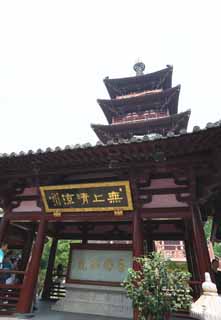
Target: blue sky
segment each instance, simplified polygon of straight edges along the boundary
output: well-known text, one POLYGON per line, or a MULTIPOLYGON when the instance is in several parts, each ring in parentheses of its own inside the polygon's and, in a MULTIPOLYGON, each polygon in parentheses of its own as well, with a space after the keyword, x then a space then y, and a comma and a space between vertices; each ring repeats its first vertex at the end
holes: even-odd
POLYGON ((221 60, 220 32, 221 28, 220 9, 220 1, 180 1, 165 0, 159 1, 91 0, 47 0, 41 1, 25 0, 0 0, 0 106, 1 110, 0 143, 0 152, 7 152, 59 146, 63 147, 68 144, 84 143, 89 142, 94 143, 98 140, 90 127, 90 123, 107 123, 96 101, 97 98, 108 98, 103 81, 106 76, 113 77, 134 76, 133 63, 140 57, 145 64, 148 72, 159 70, 169 64, 174 65, 173 85, 182 84, 179 105, 180 112, 191 107, 192 113, 189 125, 190 131, 194 124, 204 128, 207 122, 213 122, 221 119, 221 92, 220 88, 221 60))

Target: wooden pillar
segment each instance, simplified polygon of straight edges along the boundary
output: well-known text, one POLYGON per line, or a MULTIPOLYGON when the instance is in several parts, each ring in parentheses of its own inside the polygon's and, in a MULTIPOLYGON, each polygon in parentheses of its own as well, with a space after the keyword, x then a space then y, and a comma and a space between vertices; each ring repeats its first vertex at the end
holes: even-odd
POLYGON ((194 240, 193 233, 192 224, 190 219, 186 219, 184 222, 185 228, 184 237, 185 241, 184 242, 185 246, 185 250, 188 268, 188 269, 192 276, 192 280, 199 280, 199 272, 200 274, 198 260, 196 253, 197 250, 196 247, 194 240))
MULTIPOLYGON (((133 217, 133 258, 137 257, 142 256, 144 252, 143 241, 142 222, 140 215, 140 211, 138 210, 134 212, 133 217)), ((139 316, 138 309, 134 309, 134 314, 133 318, 134 320, 138 320, 139 316)), ((137 270, 139 269, 139 265, 135 262, 133 262, 133 267, 136 271, 137 270)))
POLYGON ((3 216, 1 220, 0 227, 0 245, 4 240, 8 229, 9 223, 9 219, 5 216, 3 216))
POLYGON ((138 193, 137 184, 137 178, 135 174, 133 173, 131 177, 131 185, 134 202, 134 206, 133 219, 133 257, 138 257, 144 254, 143 234, 143 229, 141 215, 141 204, 138 193))
POLYGON ((141 219, 139 210, 138 210, 134 212, 133 219, 133 257, 139 257, 139 256, 143 255, 143 238, 142 221, 141 219))
POLYGON ((193 239, 194 245, 196 249, 196 253, 198 261, 199 268, 199 272, 200 280, 204 282, 205 276, 205 272, 209 272, 211 275, 211 267, 208 249, 202 221, 199 209, 195 205, 192 209, 192 215, 193 239))
MULTIPOLYGON (((139 194, 137 186, 137 177, 135 172, 132 172, 131 179, 131 185, 134 203, 133 222, 133 229, 132 227, 133 233, 133 258, 135 258, 143 255, 144 253, 143 229, 142 223, 141 212, 141 202, 139 198, 139 194)), ((139 318, 139 313, 137 308, 134 308, 133 317, 134 320, 138 320, 139 318)), ((139 264, 133 261, 133 266, 134 270, 139 270, 139 264)))
POLYGON ((155 247, 154 240, 149 239, 145 240, 147 241, 147 249, 148 253, 150 253, 155 251, 155 247))
POLYGON ((34 237, 35 231, 34 233, 34 229, 28 231, 25 244, 23 250, 22 249, 21 266, 21 270, 25 270, 27 266, 31 253, 34 237))
POLYGON ((197 256, 196 255, 196 249, 194 244, 191 240, 191 236, 189 239, 185 240, 185 248, 186 256, 188 267, 188 269, 192 276, 191 279, 191 285, 193 292, 193 297, 194 299, 198 299, 199 298, 202 291, 202 287, 199 283, 198 285, 197 283, 200 279, 199 265, 197 256))
POLYGON ((185 240, 185 250, 187 263, 189 272, 191 273, 193 281, 194 280, 196 280, 196 270, 197 272, 196 268, 192 254, 191 249, 191 244, 189 240, 185 240))
POLYGON ((19 313, 30 313, 31 311, 32 304, 34 295, 36 292, 36 288, 40 263, 42 253, 44 245, 45 233, 45 231, 47 223, 45 219, 45 217, 43 217, 40 221, 37 234, 36 240, 34 246, 32 250, 32 254, 30 259, 26 274, 25 275, 21 291, 20 290, 20 295, 16 310, 19 313))
POLYGON ((88 240, 87 238, 87 234, 85 235, 83 235, 82 240, 82 244, 87 244, 88 240))
POLYGON ((42 299, 45 300, 49 299, 50 297, 50 291, 52 283, 53 274, 55 258, 56 258, 56 253, 58 241, 56 238, 53 238, 50 250, 50 254, 49 256, 47 270, 45 279, 44 284, 43 292, 42 295, 42 299))

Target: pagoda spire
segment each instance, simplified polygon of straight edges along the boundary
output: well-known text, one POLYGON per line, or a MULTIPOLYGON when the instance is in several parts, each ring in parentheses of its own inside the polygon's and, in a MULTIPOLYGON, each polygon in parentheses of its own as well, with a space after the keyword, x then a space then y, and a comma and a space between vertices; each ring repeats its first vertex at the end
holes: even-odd
POLYGON ((136 76, 139 76, 144 74, 145 66, 145 64, 143 62, 139 61, 135 63, 133 67, 134 71, 136 72, 136 76))

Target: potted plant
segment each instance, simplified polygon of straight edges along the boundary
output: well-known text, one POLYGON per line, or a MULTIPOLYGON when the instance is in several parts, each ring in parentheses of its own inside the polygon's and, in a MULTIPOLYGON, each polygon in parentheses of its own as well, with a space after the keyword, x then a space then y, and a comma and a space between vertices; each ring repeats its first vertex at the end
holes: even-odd
POLYGON ((156 320, 169 319, 171 312, 177 311, 181 309, 184 310, 188 310, 192 301, 192 297, 190 294, 190 289, 189 284, 190 274, 175 268, 171 268, 171 261, 164 258, 161 254, 154 252, 148 256, 140 257, 134 260, 138 270, 130 269, 128 270, 128 274, 126 280, 122 284, 125 289, 126 289, 127 295, 132 301, 133 307, 138 309, 139 317, 140 320, 152 319, 156 320))

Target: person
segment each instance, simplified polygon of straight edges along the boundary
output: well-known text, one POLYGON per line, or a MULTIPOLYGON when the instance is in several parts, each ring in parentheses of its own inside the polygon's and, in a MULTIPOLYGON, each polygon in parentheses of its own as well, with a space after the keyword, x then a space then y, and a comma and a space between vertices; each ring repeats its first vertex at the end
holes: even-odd
POLYGON ((219 260, 217 259, 213 259, 211 263, 211 267, 214 275, 215 281, 217 288, 218 294, 221 294, 221 272, 219 269, 218 271, 219 265, 219 260))
POLYGON ((62 283, 63 279, 63 272, 64 274, 63 266, 60 262, 57 266, 56 271, 56 279, 55 281, 60 285, 62 283))
MULTIPOLYGON (((12 252, 8 252, 7 254, 6 252, 3 262, 3 269, 6 270, 12 270, 13 268, 12 261, 11 263, 11 258, 12 252)), ((4 283, 8 284, 7 280, 11 278, 11 274, 10 272, 8 273, 4 273, 3 277, 4 279, 4 283)))
MULTIPOLYGON (((3 263, 5 255, 6 252, 8 248, 8 244, 4 242, 3 242, 0 249, 0 269, 3 269, 3 263)), ((5 283, 5 278, 4 273, 0 273, 0 283, 5 283)))
POLYGON ((64 269, 63 271, 63 266, 60 262, 57 266, 57 271, 56 269, 57 273, 56 271, 58 277, 63 277, 64 269))
MULTIPOLYGON (((20 271, 24 270, 22 268, 22 260, 20 254, 17 258, 16 266, 16 270, 20 271)), ((16 283, 17 283, 21 284, 23 280, 23 275, 21 274, 17 274, 16 277, 16 283)))
POLYGON ((3 262, 5 254, 6 253, 8 248, 8 244, 3 242, 0 249, 0 269, 4 268, 3 267, 3 262))
MULTIPOLYGON (((16 282, 16 277, 15 273, 10 273, 10 275, 6 280, 6 284, 15 284, 16 282)), ((17 270, 17 261, 16 257, 12 256, 10 256, 11 270, 17 270)))

